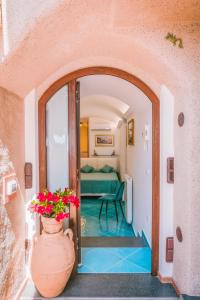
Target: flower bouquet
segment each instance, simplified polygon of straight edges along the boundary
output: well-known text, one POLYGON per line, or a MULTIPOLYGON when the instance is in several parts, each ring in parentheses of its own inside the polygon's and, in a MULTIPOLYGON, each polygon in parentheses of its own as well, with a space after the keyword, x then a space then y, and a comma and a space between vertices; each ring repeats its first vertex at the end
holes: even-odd
POLYGON ((36 196, 31 202, 28 208, 30 212, 39 214, 40 215, 47 218, 54 218, 58 223, 66 218, 69 218, 69 214, 70 204, 71 203, 78 208, 80 203, 78 198, 74 194, 73 190, 69 189, 70 188, 65 188, 63 192, 61 189, 60 189, 53 193, 47 190, 43 192, 37 194, 36 196))

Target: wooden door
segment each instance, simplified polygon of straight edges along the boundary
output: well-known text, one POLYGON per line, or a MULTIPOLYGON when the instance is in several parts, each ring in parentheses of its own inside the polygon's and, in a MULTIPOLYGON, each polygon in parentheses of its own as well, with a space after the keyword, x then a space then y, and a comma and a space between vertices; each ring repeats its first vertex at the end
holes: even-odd
MULTIPOLYGON (((69 120, 68 124, 69 134, 69 169, 70 187, 75 190, 77 195, 80 199, 80 186, 79 181, 80 183, 80 131, 79 127, 80 121, 80 84, 75 80, 68 82, 68 112, 69 120)), ((74 237, 76 256, 76 261, 75 268, 77 268, 77 264, 81 263, 81 236, 80 213, 80 206, 77 210, 72 204, 70 210, 70 226, 74 233, 74 237)))
POLYGON ((80 202, 80 206, 78 210, 77 208, 77 254, 78 264, 81 264, 81 212, 80 214, 81 206, 80 187, 80 82, 77 81, 76 84, 76 123, 77 141, 76 140, 77 148, 77 188, 76 190, 78 198, 79 196, 80 202))
MULTIPOLYGON (((47 98, 45 102, 39 105, 39 125, 40 173, 40 189, 41 191, 47 188, 52 191, 59 187, 63 188, 68 186, 74 190, 79 198, 80 194, 79 189, 80 150, 79 141, 79 111, 80 101, 79 82, 78 84, 75 79, 66 84, 49 97, 47 98)), ((70 228, 72 228, 74 235, 74 241, 76 256, 74 271, 75 272, 77 268, 77 264, 81 262, 80 239, 80 208, 77 209, 71 204, 70 211, 70 228)))

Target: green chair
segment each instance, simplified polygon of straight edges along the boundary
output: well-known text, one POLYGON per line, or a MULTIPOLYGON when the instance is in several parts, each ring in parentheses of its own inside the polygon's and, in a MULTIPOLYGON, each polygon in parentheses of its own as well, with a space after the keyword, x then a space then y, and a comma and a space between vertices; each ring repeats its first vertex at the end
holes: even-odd
POLYGON ((124 217, 124 214, 122 206, 122 197, 123 195, 125 182, 121 182, 119 185, 115 194, 108 194, 100 198, 102 201, 100 210, 99 215, 99 219, 100 219, 103 207, 104 202, 106 202, 106 217, 107 215, 108 207, 108 203, 111 202, 113 202, 114 203, 116 216, 117 222, 118 222, 117 202, 119 202, 123 217, 124 217))

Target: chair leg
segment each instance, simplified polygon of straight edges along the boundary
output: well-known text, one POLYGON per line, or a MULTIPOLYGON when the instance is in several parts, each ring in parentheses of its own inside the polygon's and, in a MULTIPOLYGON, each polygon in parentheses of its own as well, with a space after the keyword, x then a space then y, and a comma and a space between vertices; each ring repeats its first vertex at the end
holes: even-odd
POLYGON ((101 206, 99 214, 99 220, 101 216, 101 215, 104 202, 104 200, 102 200, 101 206))
POLYGON ((125 217, 124 214, 122 204, 120 200, 119 202, 122 213, 123 217, 125 217))
POLYGON ((116 201, 114 201, 115 208, 117 223, 118 221, 118 215, 117 208, 116 201))
POLYGON ((106 202, 106 215, 107 217, 108 205, 108 199, 106 202))

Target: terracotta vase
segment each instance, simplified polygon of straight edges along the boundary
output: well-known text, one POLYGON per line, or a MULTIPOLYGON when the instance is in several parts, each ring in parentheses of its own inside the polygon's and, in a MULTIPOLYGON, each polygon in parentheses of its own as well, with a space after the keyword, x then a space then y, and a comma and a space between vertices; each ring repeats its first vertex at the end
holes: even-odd
POLYGON ((38 290, 42 296, 50 298, 58 296, 62 292, 66 285, 69 278, 74 265, 75 259, 74 244, 72 239, 73 237, 73 233, 71 229, 67 229, 63 232, 62 222, 58 222, 54 219, 42 217, 43 231, 41 235, 34 240, 31 258, 31 273, 33 281, 38 290))

